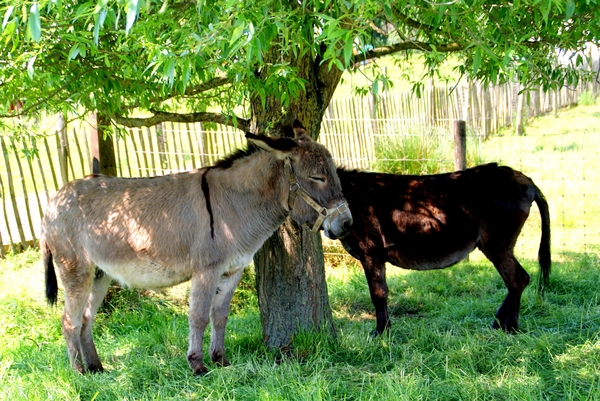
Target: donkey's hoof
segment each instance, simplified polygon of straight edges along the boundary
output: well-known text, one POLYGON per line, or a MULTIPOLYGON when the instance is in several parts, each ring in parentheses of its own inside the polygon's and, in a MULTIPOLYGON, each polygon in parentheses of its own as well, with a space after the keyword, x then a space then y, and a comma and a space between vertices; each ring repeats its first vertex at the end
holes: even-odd
POLYGON ((201 376, 203 376, 209 372, 209 370, 203 365, 201 366, 200 366, 195 369, 193 369, 194 371, 194 375, 201 376))
POLYGON ((228 360, 224 355, 222 352, 218 352, 212 355, 211 354, 211 359, 217 366, 222 367, 230 366, 230 362, 228 360))
POLYGON ((87 372, 92 373, 101 373, 105 372, 105 371, 102 365, 89 365, 87 368, 87 372))
POLYGON ((507 333, 510 334, 517 334, 519 331, 518 326, 513 324, 502 324, 497 320, 495 320, 492 325, 492 328, 498 330, 502 330, 507 333))
POLYGON ((375 330, 371 331, 370 336, 371 339, 374 339, 382 334, 382 333, 377 330, 378 329, 373 329, 375 330))
POLYGON ((187 357, 190 368, 193 370, 195 375, 203 375, 209 372, 208 371, 208 370, 204 364, 202 358, 203 360, 202 355, 198 355, 195 353, 193 353, 187 356, 187 357))

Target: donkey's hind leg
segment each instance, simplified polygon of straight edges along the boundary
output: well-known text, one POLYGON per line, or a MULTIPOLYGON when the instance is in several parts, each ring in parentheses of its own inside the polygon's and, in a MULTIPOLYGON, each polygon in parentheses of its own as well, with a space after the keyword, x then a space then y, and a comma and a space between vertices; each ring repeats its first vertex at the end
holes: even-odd
POLYGON ((220 366, 228 366, 229 362, 226 357, 225 353, 224 340, 227 321, 230 308, 230 304, 234 293, 243 273, 244 269, 242 268, 235 272, 222 276, 217 291, 214 296, 211 305, 211 312, 210 316, 211 324, 211 344, 209 350, 211 360, 220 366))
POLYGON ((92 335, 92 327, 95 315, 105 296, 111 281, 111 278, 105 274, 101 270, 97 270, 93 282, 92 290, 88 299, 87 305, 84 311, 81 334, 81 339, 83 355, 87 366, 87 371, 92 372, 103 372, 104 370, 96 350, 92 335))
POLYGON ((66 342, 68 354, 72 367, 77 371, 81 373, 85 373, 84 361, 82 351, 81 336, 84 311, 91 293, 93 281, 93 272, 92 268, 82 265, 78 261, 62 260, 57 258, 65 294, 65 304, 62 319, 62 332, 66 342))
POLYGON ((208 372, 203 360, 203 343, 204 333, 209 321, 211 301, 218 285, 218 276, 212 272, 212 268, 197 271, 192 278, 189 305, 189 346, 187 354, 188 363, 195 374, 202 375, 208 372))
POLYGON ((518 331, 519 312, 522 293, 530 281, 530 276, 523 268, 514 256, 512 251, 506 251, 504 254, 492 255, 484 252, 492 262, 501 276, 508 290, 508 293, 496 314, 496 318, 493 324, 493 328, 499 328, 509 333, 514 333, 518 331))

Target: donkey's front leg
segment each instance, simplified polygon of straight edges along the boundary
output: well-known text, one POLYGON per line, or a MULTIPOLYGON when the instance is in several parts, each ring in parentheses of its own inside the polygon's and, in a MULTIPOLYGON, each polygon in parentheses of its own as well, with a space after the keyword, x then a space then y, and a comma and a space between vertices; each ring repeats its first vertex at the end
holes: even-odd
POLYGON ((365 256, 361 261, 363 266, 369 289, 371 299, 376 311, 376 328, 371 334, 372 337, 378 336, 391 326, 387 302, 389 292, 386 279, 385 262, 377 258, 373 258, 369 256, 365 256))
POLYGON ((189 316, 189 347, 187 355, 188 363, 195 374, 202 375, 208 372, 203 361, 203 341, 204 333, 209 321, 211 301, 217 287, 218 281, 218 277, 214 277, 213 272, 207 269, 207 271, 197 271, 192 278, 191 285, 189 316))
POLYGON ((228 366, 229 362, 226 357, 224 343, 225 331, 232 297, 244 271, 243 266, 237 270, 224 274, 221 278, 216 292, 213 297, 211 309, 211 344, 209 349, 211 360, 220 366, 228 366))

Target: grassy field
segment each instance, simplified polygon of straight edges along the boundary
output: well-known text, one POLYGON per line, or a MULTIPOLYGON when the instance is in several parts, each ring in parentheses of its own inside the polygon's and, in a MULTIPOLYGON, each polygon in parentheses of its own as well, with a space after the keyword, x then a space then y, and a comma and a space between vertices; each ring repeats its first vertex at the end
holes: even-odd
MULTIPOLYGON (((342 80, 334 95, 337 99, 351 96, 356 93, 356 88, 360 88, 363 91, 372 87, 374 79, 376 75, 375 71, 381 68, 382 71, 391 81, 393 91, 407 91, 411 90, 414 83, 427 81, 426 86, 428 85, 429 79, 424 79, 424 74, 423 59, 418 54, 413 54, 407 58, 403 58, 400 62, 395 62, 393 57, 384 57, 360 66, 352 70, 347 70, 343 73, 342 80)), ((458 60, 452 58, 447 61, 438 69, 439 73, 435 79, 435 83, 448 82, 451 86, 456 84, 460 80, 460 75, 455 72, 454 68, 459 64, 458 60)))
MULTIPOLYGON (((492 318, 507 292, 496 270, 478 252, 451 269, 429 272, 412 272, 390 267, 388 273, 393 328, 381 338, 368 338, 376 323, 361 266, 348 256, 327 256, 328 289, 336 327, 336 337, 321 333, 307 333, 296 336, 290 354, 264 348, 251 267, 235 297, 225 342, 232 366, 220 369, 209 363, 210 374, 195 378, 187 366, 187 284, 162 293, 131 290, 111 291, 94 325, 96 342, 108 373, 84 376, 74 373, 69 366, 60 327, 61 308, 49 308, 44 301, 43 272, 37 252, 29 251, 0 261, 0 400, 423 400, 600 400, 600 257, 597 236, 600 225, 597 174, 600 105, 596 104, 563 111, 558 118, 550 115, 532 122, 522 138, 507 132, 481 144, 478 150, 481 161, 499 161, 525 171, 542 188, 551 206, 553 234, 553 269, 545 300, 538 299, 533 285, 523 293, 520 324, 523 332, 513 336, 491 329, 492 318), (585 219, 584 230, 573 223, 585 219)), ((519 243, 519 256, 524 267, 536 281, 539 268, 535 260, 539 238, 539 224, 534 213, 519 243)))

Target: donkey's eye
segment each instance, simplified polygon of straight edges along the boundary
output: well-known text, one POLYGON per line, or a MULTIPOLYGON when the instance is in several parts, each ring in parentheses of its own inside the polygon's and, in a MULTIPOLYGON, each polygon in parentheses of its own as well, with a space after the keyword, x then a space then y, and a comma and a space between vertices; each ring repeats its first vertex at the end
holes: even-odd
POLYGON ((310 176, 309 178, 314 181, 319 182, 325 182, 326 180, 325 176, 317 175, 313 175, 315 176, 310 176))

